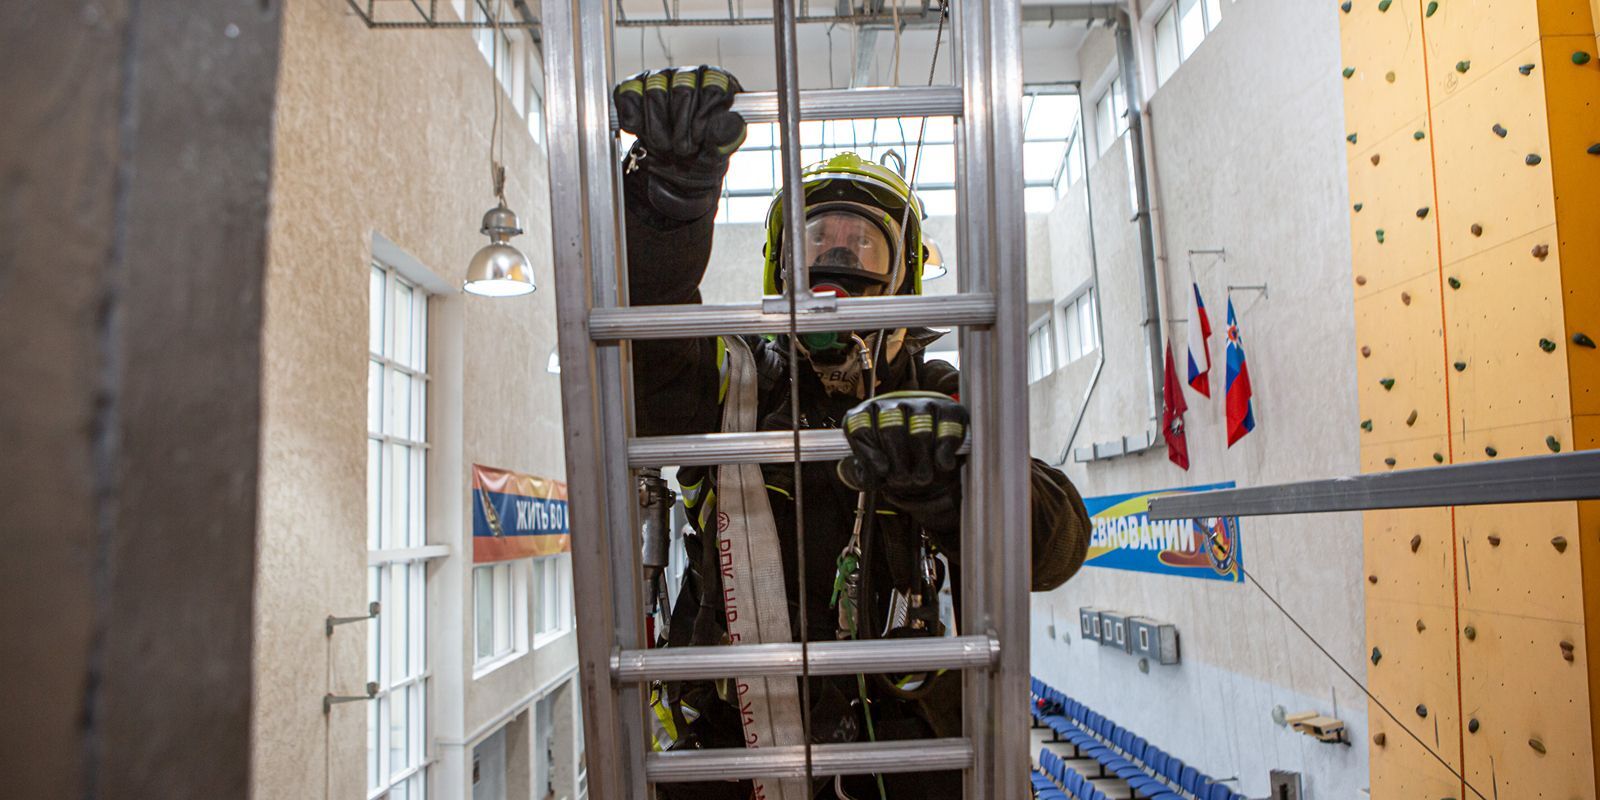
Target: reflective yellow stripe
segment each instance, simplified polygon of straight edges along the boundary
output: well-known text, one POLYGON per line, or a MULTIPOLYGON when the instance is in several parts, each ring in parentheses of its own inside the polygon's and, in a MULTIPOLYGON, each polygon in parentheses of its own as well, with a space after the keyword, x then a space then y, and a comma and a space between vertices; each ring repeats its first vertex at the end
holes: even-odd
POLYGON ((619 92, 624 93, 643 94, 644 87, 644 83, 637 79, 631 79, 622 83, 619 88, 619 92))
POLYGON ((668 79, 665 73, 654 73, 647 77, 645 84, 646 90, 651 91, 659 90, 666 91, 668 84, 668 79))
POLYGON ((848 416, 845 422, 845 428, 848 433, 853 433, 870 423, 870 414, 865 411, 861 411, 848 416))
POLYGON ((674 74, 672 81, 673 88, 695 88, 698 82, 696 73, 692 71, 682 71, 674 74))
POLYGON ((937 433, 938 437, 964 437, 965 433, 965 427, 962 423, 951 421, 943 421, 938 424, 937 433))
POLYGON ((905 424, 905 416, 903 410, 899 408, 890 408, 879 412, 877 427, 880 429, 900 426, 905 424))
POLYGON ((714 87, 726 89, 729 87, 729 81, 727 75, 719 70, 708 70, 703 74, 701 83, 702 87, 714 87))
POLYGON ((722 337, 717 337, 715 348, 715 359, 718 366, 720 381, 719 385, 718 402, 719 406, 724 402, 730 385, 731 377, 731 371, 729 367, 729 360, 726 343, 722 337))
POLYGON ((932 433, 933 429, 933 419, 931 414, 915 414, 911 416, 909 426, 909 432, 912 434, 921 434, 932 433))
POLYGON ((789 491, 771 484, 765 484, 765 487, 769 490, 779 493, 792 500, 793 496, 789 491))
POLYGON ((748 128, 742 130, 737 140, 717 148, 719 153, 723 155, 728 155, 739 149, 746 140, 748 128))
POLYGON ((707 512, 711 509, 715 507, 715 501, 716 495, 714 487, 709 487, 706 493, 706 499, 701 508, 697 517, 702 531, 708 530, 707 512))
POLYGON ((691 484, 681 486, 681 493, 686 507, 693 507, 700 501, 702 485, 705 479, 703 477, 701 480, 691 484))

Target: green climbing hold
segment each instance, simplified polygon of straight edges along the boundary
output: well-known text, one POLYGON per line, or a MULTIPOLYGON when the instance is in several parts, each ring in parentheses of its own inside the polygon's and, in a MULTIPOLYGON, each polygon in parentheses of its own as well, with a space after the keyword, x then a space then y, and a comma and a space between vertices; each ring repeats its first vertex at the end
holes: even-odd
POLYGON ((1469 733, 1477 733, 1480 728, 1480 724, 1479 719, 1473 718, 1469 720, 1468 729, 1469 733))
POLYGON ((1419 717, 1426 718, 1428 714, 1428 708, 1423 704, 1418 704, 1415 710, 1416 713, 1419 717))
POLYGON ((1380 0, 1378 6, 1379 12, 1386 12, 1390 7, 1392 3, 1392 0, 1380 0))
POLYGON ((1466 368, 1466 362, 1458 361, 1453 364, 1454 369, 1458 372, 1463 372, 1466 368))
POLYGON ((1373 424, 1371 419, 1367 419, 1360 422, 1360 427, 1365 431, 1370 432, 1373 428, 1373 424))
POLYGON ((1597 347, 1595 341, 1583 332, 1578 332, 1573 334, 1571 338, 1573 343, 1580 346, 1593 349, 1597 347))
POLYGON ((1429 3, 1425 11, 1425 17, 1431 17, 1438 10, 1439 4, 1436 0, 1429 3))
POLYGON ((1417 210, 1416 215, 1419 219, 1425 219, 1428 215, 1430 211, 1429 207, 1422 207, 1417 210))
POLYGON ((1492 458, 1498 456, 1498 451, 1492 446, 1486 446, 1485 451, 1486 455, 1492 458))
POLYGON ((1345 2, 1341 3, 1341 10, 1345 13, 1349 13, 1352 9, 1352 4, 1351 0, 1345 0, 1345 2))
POLYGON ((1539 165, 1542 161, 1542 157, 1537 154, 1530 154, 1525 157, 1525 163, 1530 166, 1539 165))
POLYGON ((1376 229, 1376 237, 1377 241, 1381 244, 1385 241, 1385 233, 1384 229, 1376 229))
POLYGON ((1559 453, 1561 450, 1561 445, 1559 440, 1555 436, 1551 435, 1546 437, 1545 443, 1550 450, 1554 453, 1559 453))
POLYGON ((1349 133, 1346 138, 1351 144, 1355 144, 1357 141, 1357 133, 1349 133))
POLYGON ((1587 149, 1587 153, 1591 155, 1595 155, 1600 156, 1600 142, 1594 143, 1587 149))
POLYGON ((1395 384, 1395 379, 1391 378, 1382 378, 1379 382, 1386 391, 1391 390, 1395 384))
POLYGON ((1536 64, 1530 63, 1518 66, 1518 71, 1525 76, 1530 75, 1536 64))
POLYGON ((1458 73, 1466 73, 1470 68, 1471 64, 1470 60, 1463 60, 1456 63, 1455 68, 1458 73))
POLYGON ((1539 346, 1544 352, 1548 353, 1553 352, 1557 349, 1557 345, 1552 341, 1546 338, 1541 338, 1539 341, 1539 346))
POLYGON ((1449 277, 1447 280, 1448 285, 1453 289, 1459 289, 1462 284, 1457 278, 1453 277, 1449 277))
POLYGON ((1356 70, 1352 67, 1347 67, 1343 69, 1342 75, 1347 79, 1353 76, 1356 70))
POLYGON ((1358 202, 1353 205, 1354 212, 1358 213, 1362 211, 1365 204, 1358 202))
POLYGON ((1370 659, 1373 665, 1377 665, 1381 660, 1383 655, 1379 647, 1373 646, 1370 659))
POLYGON ((1425 138, 1425 131, 1419 130, 1413 134, 1413 138, 1419 141, 1425 138))
POLYGON ((1492 126, 1492 131, 1501 138, 1506 138, 1508 131, 1501 125, 1497 123, 1492 126))
POLYGON ((1432 454, 1433 460, 1437 463, 1444 463, 1444 456, 1440 453, 1436 452, 1432 454))
POLYGON ((1591 59, 1590 53, 1583 51, 1576 51, 1572 54, 1571 59, 1572 63, 1579 66, 1586 65, 1591 59))

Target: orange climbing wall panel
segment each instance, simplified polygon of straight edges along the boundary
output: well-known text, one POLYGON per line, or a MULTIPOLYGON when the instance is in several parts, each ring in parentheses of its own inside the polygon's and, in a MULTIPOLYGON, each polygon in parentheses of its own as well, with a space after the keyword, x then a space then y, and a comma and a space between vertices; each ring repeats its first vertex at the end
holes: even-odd
MULTIPOLYGON (((1600 0, 1354 0, 1341 18, 1350 183, 1362 464, 1366 472, 1600 447, 1600 351, 1574 343, 1577 333, 1600 339, 1600 156, 1587 152, 1600 138, 1600 58, 1573 58, 1580 48, 1595 56, 1600 0)), ((1406 726, 1480 791, 1499 797, 1595 798, 1600 685, 1591 667, 1600 651, 1600 505, 1566 503, 1366 513, 1367 643, 1382 654, 1367 670, 1371 688, 1400 719, 1371 708, 1371 752, 1373 798, 1476 796, 1400 727, 1406 726)))

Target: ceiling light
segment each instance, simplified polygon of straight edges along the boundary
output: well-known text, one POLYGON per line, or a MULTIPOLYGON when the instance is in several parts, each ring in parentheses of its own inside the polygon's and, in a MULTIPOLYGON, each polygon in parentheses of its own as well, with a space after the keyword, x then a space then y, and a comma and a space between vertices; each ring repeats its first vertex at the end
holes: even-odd
POLYGON ((522 233, 516 214, 502 203, 485 213, 481 230, 492 241, 476 253, 469 264, 463 288, 466 292, 480 296, 501 297, 517 296, 533 292, 536 288, 531 265, 525 254, 508 242, 511 238, 522 233))

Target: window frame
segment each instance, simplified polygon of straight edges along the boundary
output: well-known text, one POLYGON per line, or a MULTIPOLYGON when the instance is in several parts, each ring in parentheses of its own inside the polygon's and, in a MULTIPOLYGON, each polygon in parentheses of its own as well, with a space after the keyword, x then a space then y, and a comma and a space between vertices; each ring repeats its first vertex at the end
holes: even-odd
POLYGON ((529 597, 529 558, 473 565, 472 574, 474 679, 479 678, 529 653, 528 619, 529 597), (484 652, 484 642, 480 636, 485 610, 488 614, 490 640, 488 652, 484 652), (481 580, 487 580, 490 599, 487 610, 480 602, 481 580))
POLYGON ((1030 385, 1044 379, 1054 372, 1057 367, 1054 322, 1053 315, 1045 314, 1030 325, 1027 338, 1027 363, 1028 381, 1030 385))
POLYGON ((529 629, 532 640, 532 649, 536 650, 574 631, 574 606, 572 586, 571 553, 561 553, 531 559, 531 578, 529 583, 530 615, 529 629))

